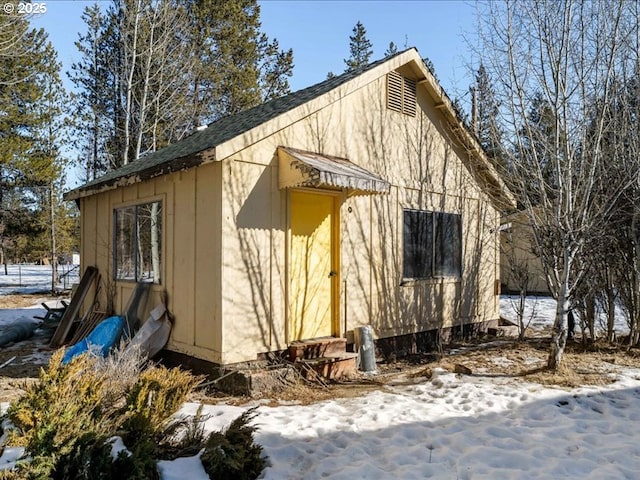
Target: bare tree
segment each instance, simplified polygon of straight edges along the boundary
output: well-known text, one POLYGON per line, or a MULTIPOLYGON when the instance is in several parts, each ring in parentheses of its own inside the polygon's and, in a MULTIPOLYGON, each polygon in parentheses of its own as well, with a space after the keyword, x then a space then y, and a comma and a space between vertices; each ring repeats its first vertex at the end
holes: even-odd
POLYGON ((117 70, 122 118, 122 165, 137 159, 142 154, 153 151, 169 142, 178 140, 188 132, 188 115, 184 106, 189 87, 189 73, 194 61, 189 40, 190 21, 185 6, 168 0, 136 0, 132 1, 114 0, 110 21, 115 25, 117 51, 122 62, 117 70))
POLYGON ((532 224, 535 245, 541 257, 550 289, 557 302, 548 367, 554 369, 560 365, 567 338, 567 317, 573 292, 587 271, 587 240, 601 235, 616 203, 628 182, 625 178, 606 177, 608 159, 604 153, 603 147, 614 82, 619 62, 627 47, 627 41, 637 25, 626 21, 632 3, 621 0, 607 2, 508 0, 487 3, 481 16, 482 60, 494 79, 499 79, 495 90, 501 106, 499 116, 509 144, 507 161, 511 182, 532 224), (541 115, 531 115, 534 107, 541 115), (546 128, 540 128, 542 118, 546 128))
POLYGON ((517 239, 514 236, 513 228, 502 234, 501 247, 501 257, 505 259, 508 270, 506 273, 507 277, 505 280, 512 284, 517 292, 517 298, 511 300, 511 305, 516 315, 519 336, 519 340, 524 340, 527 329, 533 316, 532 314, 527 321, 525 319, 527 294, 529 293, 529 289, 532 274, 529 261, 530 252, 522 250, 517 243, 517 239))

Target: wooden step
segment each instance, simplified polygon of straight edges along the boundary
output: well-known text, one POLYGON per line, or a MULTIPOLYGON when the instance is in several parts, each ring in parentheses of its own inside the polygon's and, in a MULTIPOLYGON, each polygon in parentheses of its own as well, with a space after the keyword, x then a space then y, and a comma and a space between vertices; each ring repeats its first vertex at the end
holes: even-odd
POLYGON ((290 361, 295 362, 304 359, 315 359, 323 357, 327 357, 336 354, 341 354, 346 352, 347 338, 325 337, 301 341, 294 341, 289 347, 289 351, 290 361))
POLYGON ((327 356, 310 359, 300 359, 298 363, 304 366, 301 370, 302 374, 307 378, 314 374, 327 379, 337 379, 347 375, 355 374, 357 369, 357 361, 358 353, 343 352, 339 353, 329 354, 327 356))

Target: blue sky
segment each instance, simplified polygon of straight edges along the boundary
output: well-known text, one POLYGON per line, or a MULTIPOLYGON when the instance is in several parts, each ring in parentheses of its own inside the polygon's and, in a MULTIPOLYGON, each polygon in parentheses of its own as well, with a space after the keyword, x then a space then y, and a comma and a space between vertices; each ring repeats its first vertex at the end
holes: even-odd
MULTIPOLYGON (((452 97, 465 93, 470 83, 469 65, 473 64, 473 56, 465 39, 472 39, 476 18, 475 4, 470 0, 357 1, 319 0, 268 0, 260 2, 263 31, 271 38, 277 38, 282 48, 293 48, 295 68, 290 84, 294 91, 326 79, 327 72, 341 73, 345 66, 343 60, 349 56, 349 37, 356 22, 361 20, 374 47, 373 60, 382 57, 391 40, 401 49, 406 45, 417 47, 421 55, 431 59, 443 86, 452 97)), ((47 30, 66 72, 78 57, 74 43, 85 27, 80 18, 84 7, 96 2, 81 0, 47 0, 47 13, 34 18, 33 25, 47 30)))

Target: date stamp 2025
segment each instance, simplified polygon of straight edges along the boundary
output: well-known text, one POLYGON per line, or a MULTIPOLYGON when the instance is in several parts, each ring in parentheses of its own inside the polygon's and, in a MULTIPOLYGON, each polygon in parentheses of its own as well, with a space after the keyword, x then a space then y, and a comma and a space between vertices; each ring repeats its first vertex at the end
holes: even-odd
POLYGON ((20 15, 43 14, 47 12, 47 6, 46 2, 5 2, 2 7, 2 11, 4 14, 11 15, 15 14, 20 15))

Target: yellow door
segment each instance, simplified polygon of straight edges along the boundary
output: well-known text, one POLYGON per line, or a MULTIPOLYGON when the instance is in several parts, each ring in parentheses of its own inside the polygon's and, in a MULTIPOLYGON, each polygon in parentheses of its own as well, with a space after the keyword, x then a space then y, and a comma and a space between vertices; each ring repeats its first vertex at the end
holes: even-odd
POLYGON ((335 196, 292 191, 290 195, 290 217, 291 239, 289 274, 290 340, 299 340, 333 335, 333 290, 336 277, 333 250, 334 229, 335 196))

